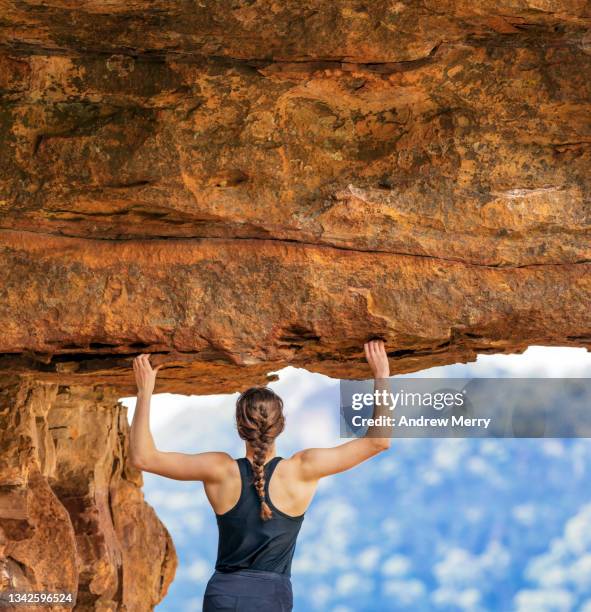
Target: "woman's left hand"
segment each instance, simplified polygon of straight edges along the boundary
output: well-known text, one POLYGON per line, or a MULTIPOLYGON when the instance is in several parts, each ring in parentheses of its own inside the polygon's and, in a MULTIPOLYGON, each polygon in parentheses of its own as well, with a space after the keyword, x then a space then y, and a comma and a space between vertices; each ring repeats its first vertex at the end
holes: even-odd
POLYGON ((371 369, 375 379, 389 378, 390 374, 389 362, 384 343, 380 338, 375 340, 371 340, 364 344, 364 348, 367 361, 371 369))
POLYGON ((154 389, 156 377, 157 373, 163 364, 161 364, 153 368, 149 360, 150 354, 139 354, 133 361, 133 367, 138 390, 138 394, 151 395, 154 389))

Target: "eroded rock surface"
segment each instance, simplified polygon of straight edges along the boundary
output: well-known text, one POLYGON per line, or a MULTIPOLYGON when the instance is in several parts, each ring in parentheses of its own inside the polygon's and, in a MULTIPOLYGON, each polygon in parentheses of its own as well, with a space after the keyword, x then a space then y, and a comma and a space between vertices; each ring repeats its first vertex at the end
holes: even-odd
POLYGON ((360 342, 377 333, 387 340, 395 373, 473 358, 478 352, 519 351, 531 343, 591 346, 591 326, 588 313, 590 254, 591 59, 590 10, 588 1, 543 1, 390 3, 330 2, 107 3, 97 0, 80 7, 64 1, 45 6, 4 1, 0 30, 0 148, 0 256, 2 260, 0 366, 5 371, 37 372, 44 380, 114 384, 121 393, 133 393, 130 359, 140 351, 156 353, 171 366, 163 369, 158 391, 201 392, 233 391, 288 363, 337 376, 364 376, 360 342))
POLYGON ((106 380, 125 394, 134 394, 133 378, 129 379, 129 353, 146 350, 165 355, 154 355, 154 362, 167 361, 158 378, 159 389, 209 393, 232 390, 288 363, 332 375, 367 376, 359 354, 363 339, 375 334, 396 339, 389 344, 396 368, 408 370, 475 357, 478 352, 517 351, 530 344, 559 344, 582 345, 589 343, 589 304, 591 296, 590 264, 535 265, 516 268, 487 267, 431 258, 362 252, 273 241, 213 239, 203 240, 99 241, 51 236, 35 244, 23 239, 23 233, 4 232, 7 264, 3 270, 7 295, 1 308, 10 313, 11 325, 4 328, 4 341, 26 354, 33 329, 40 353, 57 354, 44 364, 37 355, 25 357, 18 363, 8 355, 0 365, 23 371, 36 367, 38 377, 51 382, 58 374, 62 382, 106 380), (18 290, 26 274, 30 277, 25 291, 18 290), (38 295, 47 295, 49 300, 39 302, 38 295))
POLYGON ((13 376, 0 378, 0 582, 2 589, 64 591, 76 593, 76 610, 124 610, 140 612, 152 609, 166 594, 177 564, 175 550, 168 532, 143 498, 141 474, 127 463, 127 411, 110 388, 45 384, 13 376))
POLYGON ((386 339, 394 373, 474 359, 478 353, 518 352, 533 344, 591 347, 591 197, 591 4, 586 0, 285 1, 147 2, 139 0, 24 2, 0 0, 0 566, 2 585, 76 590, 80 609, 150 610, 164 596, 177 564, 169 536, 141 495, 141 476, 125 463, 126 420, 117 398, 135 392, 130 360, 140 352, 152 352, 154 363, 164 362, 156 392, 228 393, 267 380, 267 373, 290 364, 338 377, 367 377, 360 344, 375 335, 386 339))

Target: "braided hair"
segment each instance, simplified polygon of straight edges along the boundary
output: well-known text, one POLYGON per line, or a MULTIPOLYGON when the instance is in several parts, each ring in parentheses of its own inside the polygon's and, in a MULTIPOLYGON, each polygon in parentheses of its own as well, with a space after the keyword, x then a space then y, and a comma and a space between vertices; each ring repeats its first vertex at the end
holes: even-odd
POLYGON ((277 436, 283 431, 285 424, 282 399, 267 387, 252 387, 243 392, 237 400, 236 409, 236 423, 239 437, 249 443, 253 450, 253 465, 254 479, 253 483, 261 502, 260 519, 267 520, 272 517, 272 512, 265 499, 265 486, 264 465, 269 448, 277 436))

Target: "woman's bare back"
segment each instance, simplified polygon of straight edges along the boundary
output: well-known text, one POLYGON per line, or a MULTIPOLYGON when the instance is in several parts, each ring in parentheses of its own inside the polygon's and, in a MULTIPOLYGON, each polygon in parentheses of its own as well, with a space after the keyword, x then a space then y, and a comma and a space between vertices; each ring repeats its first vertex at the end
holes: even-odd
MULTIPOLYGON (((318 480, 301 481, 296 464, 299 459, 290 458, 282 459, 278 464, 269 483, 268 494, 273 505, 282 512, 290 516, 298 516, 304 514, 312 500, 318 484, 318 480)), ((217 482, 205 481, 204 486, 207 497, 213 509, 216 514, 223 514, 235 506, 239 499, 241 492, 241 479, 237 461, 224 453, 218 453, 225 456, 219 458, 220 463, 224 463, 226 468, 217 482)))

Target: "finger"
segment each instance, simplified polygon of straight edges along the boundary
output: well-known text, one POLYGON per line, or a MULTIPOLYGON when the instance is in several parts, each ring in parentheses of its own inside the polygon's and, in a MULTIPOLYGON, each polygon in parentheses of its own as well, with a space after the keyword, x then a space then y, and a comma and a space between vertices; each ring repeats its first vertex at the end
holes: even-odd
POLYGON ((161 365, 156 366, 156 368, 154 368, 154 371, 157 372, 162 368, 164 364, 159 364, 161 365))
POLYGON ((364 343, 364 351, 366 359, 369 363, 370 360, 369 345, 369 344, 370 343, 364 343))

